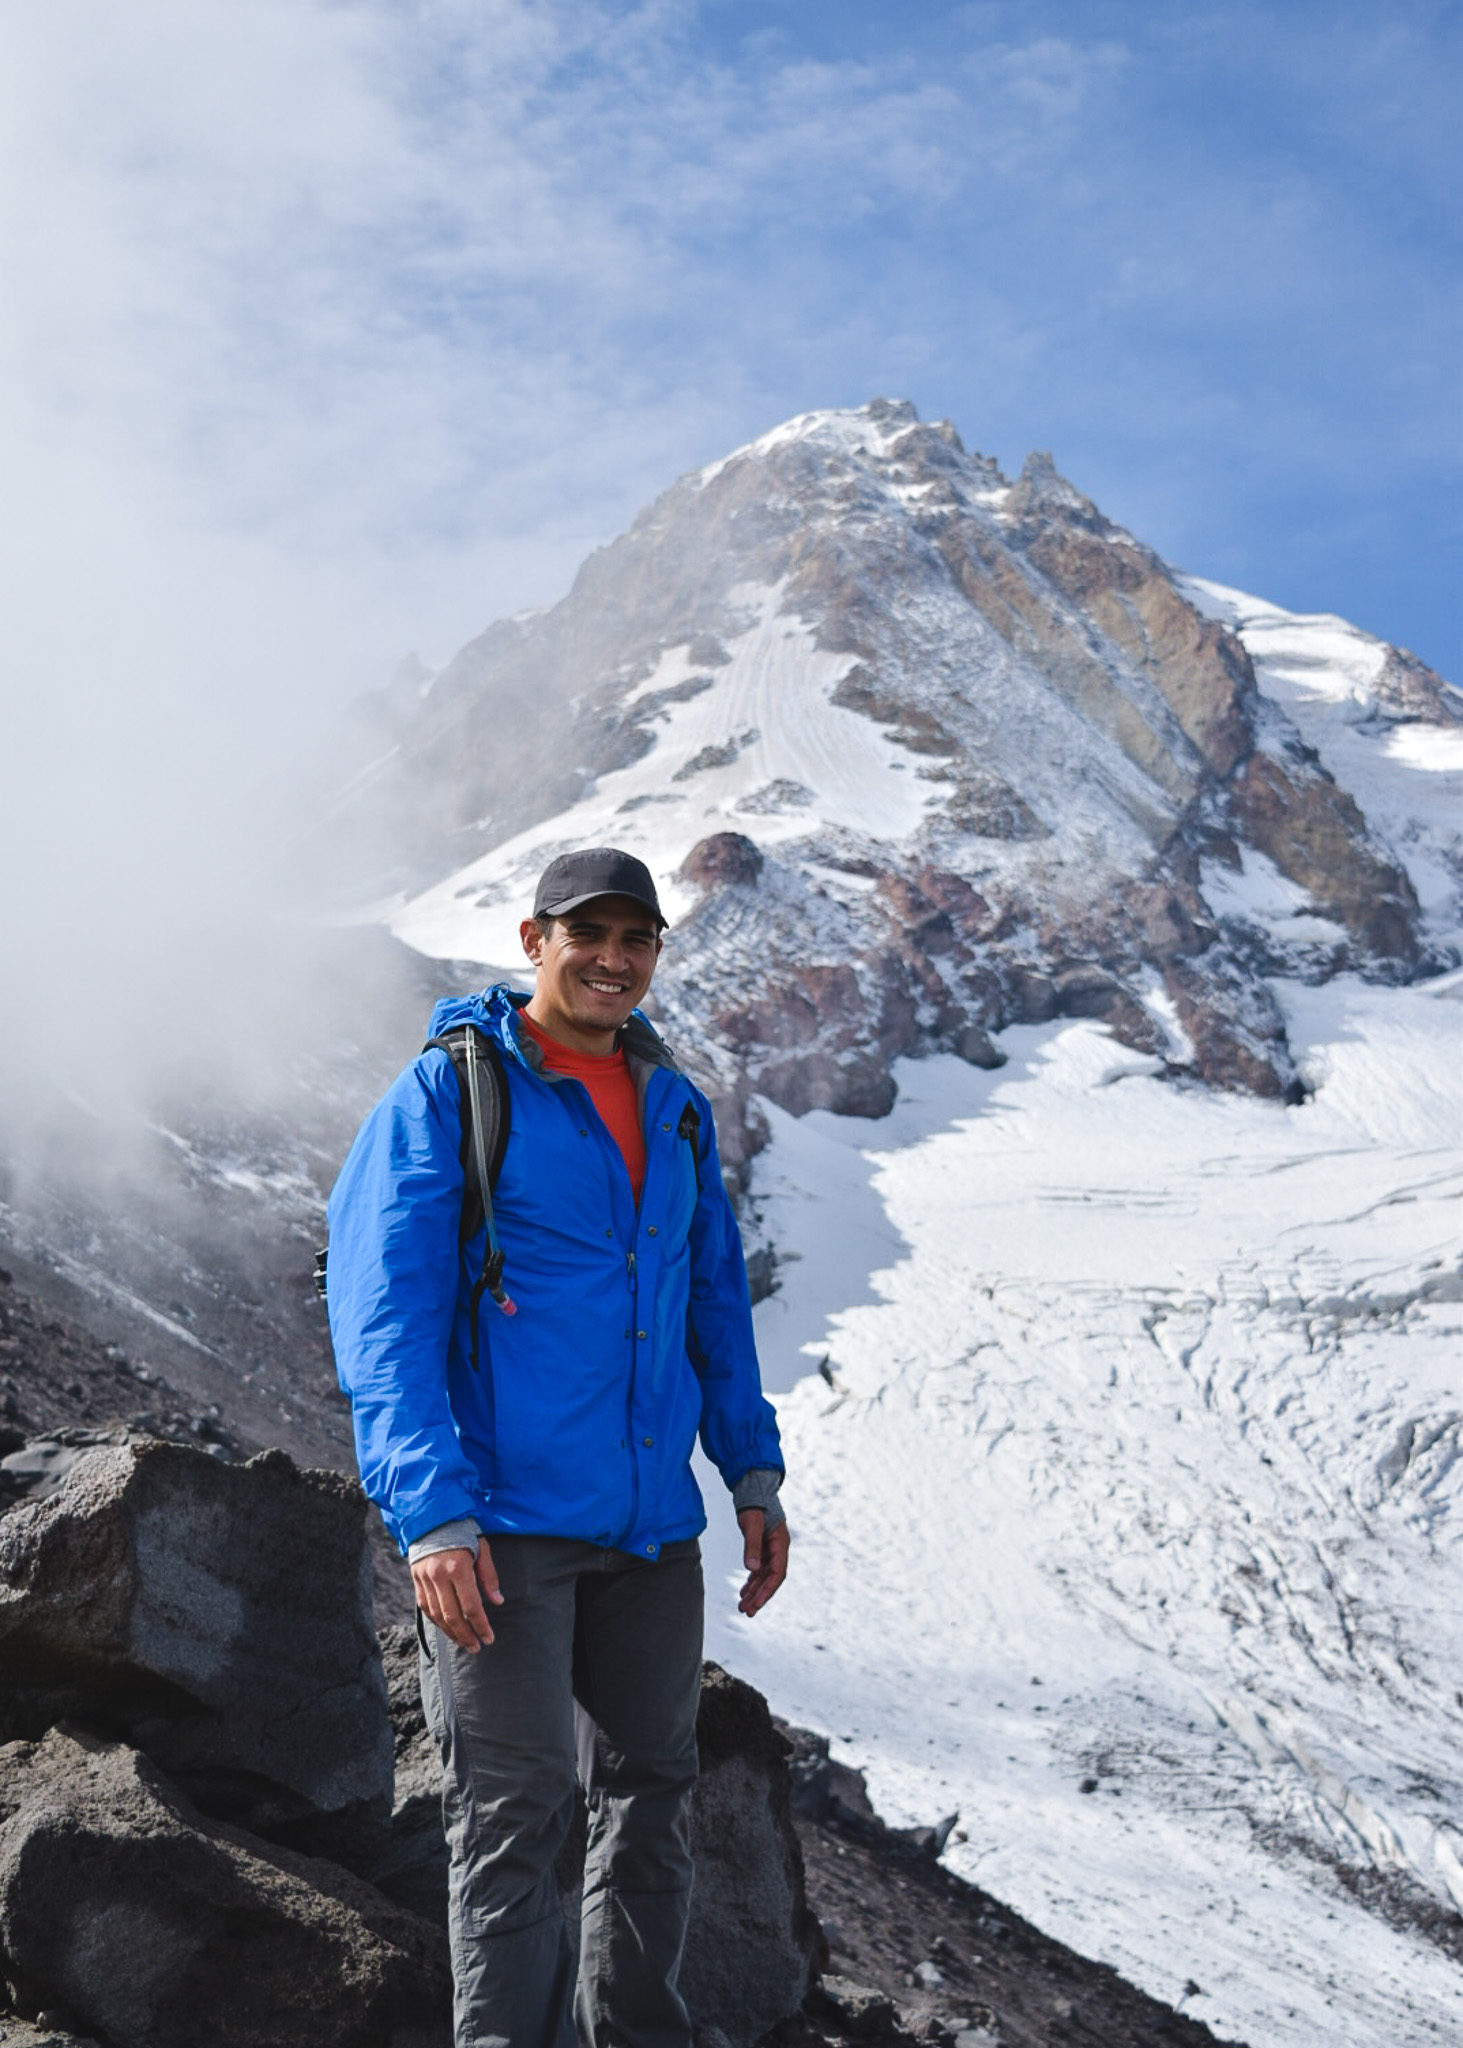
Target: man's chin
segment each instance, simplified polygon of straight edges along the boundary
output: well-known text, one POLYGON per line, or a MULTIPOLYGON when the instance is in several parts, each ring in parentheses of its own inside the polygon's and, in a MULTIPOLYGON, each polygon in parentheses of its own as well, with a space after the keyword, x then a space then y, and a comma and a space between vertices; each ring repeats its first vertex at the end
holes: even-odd
POLYGON ((626 1022, 634 1006, 633 999, 625 998, 614 1002, 604 999, 588 1002, 581 1007, 575 1021, 583 1027, 592 1029, 617 1030, 626 1022))

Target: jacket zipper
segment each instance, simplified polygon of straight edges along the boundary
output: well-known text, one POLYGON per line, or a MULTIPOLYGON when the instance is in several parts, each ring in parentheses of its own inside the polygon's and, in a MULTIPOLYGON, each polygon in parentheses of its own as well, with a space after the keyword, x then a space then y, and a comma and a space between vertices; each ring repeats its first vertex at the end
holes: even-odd
POLYGON ((639 1463, 634 1437, 634 1403, 639 1351, 638 1340, 635 1333, 638 1327, 638 1286, 636 1252, 632 1249, 626 1252, 627 1279, 631 1290, 630 1319, 631 1347, 631 1366, 627 1393, 626 1416, 627 1443, 631 1462, 631 1512, 623 1534, 627 1540, 639 1521, 639 1463))

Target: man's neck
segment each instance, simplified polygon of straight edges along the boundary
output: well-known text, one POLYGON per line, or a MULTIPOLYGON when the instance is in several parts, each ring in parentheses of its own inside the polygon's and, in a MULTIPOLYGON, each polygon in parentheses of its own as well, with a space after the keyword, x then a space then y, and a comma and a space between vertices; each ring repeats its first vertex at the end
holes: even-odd
POLYGON ((603 1031, 588 1029, 576 1024, 556 1011, 545 1014, 538 1006, 538 997, 536 993, 524 1007, 524 1013, 542 1033, 572 1051, 602 1057, 610 1056, 615 1051, 619 1026, 613 1026, 603 1031))

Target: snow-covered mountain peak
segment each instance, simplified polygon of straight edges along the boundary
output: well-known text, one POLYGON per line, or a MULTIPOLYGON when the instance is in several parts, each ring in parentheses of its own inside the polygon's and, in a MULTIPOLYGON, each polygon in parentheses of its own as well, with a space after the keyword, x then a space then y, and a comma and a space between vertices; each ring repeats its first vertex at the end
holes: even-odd
POLYGON ((1013 487, 993 460, 966 450, 950 422, 923 423, 910 402, 877 399, 859 408, 810 412, 793 418, 683 480, 691 489, 704 491, 726 479, 736 481, 750 473, 764 497, 796 499, 807 509, 815 505, 835 511, 846 520, 880 513, 893 520, 915 512, 931 497, 992 515, 1004 507, 1013 487))
MULTIPOLYGON (((691 475, 690 482, 704 489, 735 464, 762 459, 781 449, 802 445, 851 460, 888 458, 907 434, 923 427, 911 402, 876 399, 861 407, 810 411, 792 418, 691 475)), ((940 434, 960 446, 953 428, 943 422, 924 430, 940 434)))
MULTIPOLYGON (((1178 576, 1036 454, 1015 481, 907 403, 879 400, 857 409, 805 413, 675 484, 583 567, 566 599, 547 611, 490 628, 433 678, 429 693, 376 706, 347 808, 360 828, 346 850, 357 876, 363 844, 377 849, 377 895, 394 932, 425 952, 513 968, 521 908, 543 863, 566 845, 614 841, 642 854, 665 882, 676 930, 659 991, 668 1022, 728 1090, 751 1085, 789 1107, 886 1108, 898 1054, 945 1049, 988 1060, 993 1030, 1062 1013, 1097 1016, 1139 1053, 1226 1085, 1282 1094, 1296 1079, 1265 971, 1410 977, 1451 942, 1459 887, 1442 824, 1401 848, 1309 734, 1317 687, 1439 729, 1454 695, 1416 663, 1339 626, 1304 680, 1281 613, 1178 576)), ((1391 770, 1363 717, 1359 743, 1391 770)))

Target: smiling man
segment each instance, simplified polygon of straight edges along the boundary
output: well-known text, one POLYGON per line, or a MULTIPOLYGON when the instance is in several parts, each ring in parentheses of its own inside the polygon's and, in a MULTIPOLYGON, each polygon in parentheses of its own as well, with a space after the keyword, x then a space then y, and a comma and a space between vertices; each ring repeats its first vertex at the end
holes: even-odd
POLYGON ((458 2048, 690 2048, 691 2030, 677 1980, 692 1881, 689 1822, 702 1642, 701 1497, 689 1463, 697 1434, 734 1495, 748 1572, 739 1607, 754 1615, 783 1583, 788 1553, 776 1419, 761 1393, 741 1246, 719 1170, 711 1111, 637 1008, 653 977, 665 923, 650 872, 632 855, 600 847, 552 861, 520 932, 537 981, 527 1001, 504 986, 436 1006, 430 1043, 363 1124, 330 1200, 329 1306, 340 1381, 351 1398, 361 1479, 409 1558, 417 1600, 423 1704, 443 1757, 458 2048), (503 1264, 500 1303, 481 1285, 490 1223, 463 1200, 474 1131, 451 1046, 467 1029, 485 1046, 507 1134, 490 1197, 503 1264), (576 1773, 589 1798, 589 1837, 577 1964, 568 1940, 552 1867, 573 1815, 576 1773))

